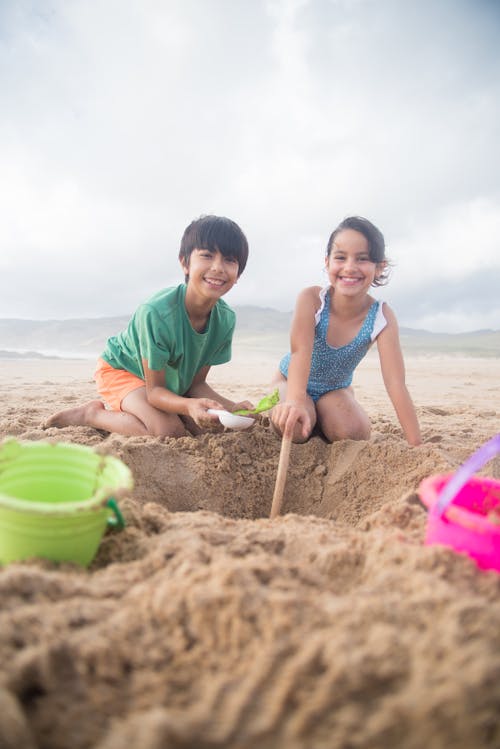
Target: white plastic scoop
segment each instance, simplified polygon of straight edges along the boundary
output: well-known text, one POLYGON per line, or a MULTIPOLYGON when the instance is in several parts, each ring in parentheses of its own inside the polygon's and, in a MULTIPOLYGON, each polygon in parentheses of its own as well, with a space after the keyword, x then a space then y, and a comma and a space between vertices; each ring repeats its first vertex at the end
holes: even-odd
POLYGON ((243 416, 235 414, 223 409, 208 409, 207 413, 217 415, 221 424, 229 429, 238 430, 243 430, 249 428, 254 423, 254 419, 247 416, 243 416))

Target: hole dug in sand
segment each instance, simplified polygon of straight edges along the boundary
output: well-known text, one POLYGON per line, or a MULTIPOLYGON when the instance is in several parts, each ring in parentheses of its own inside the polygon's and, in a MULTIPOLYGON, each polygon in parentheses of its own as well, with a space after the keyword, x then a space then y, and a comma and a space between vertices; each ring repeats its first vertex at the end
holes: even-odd
MULTIPOLYGON (((162 442, 140 439, 113 442, 109 445, 132 469, 135 481, 134 498, 141 503, 156 502, 172 512, 208 510, 230 518, 256 519, 269 517, 281 443, 275 435, 261 427, 250 432, 230 433, 162 442)), ((385 503, 397 499, 416 487, 422 478, 444 463, 442 456, 431 445, 412 450, 400 439, 390 437, 380 442, 341 441, 330 446, 317 436, 303 445, 292 445, 291 454, 281 514, 314 515, 355 526, 385 503)))
POLYGON ((347 746, 357 749, 420 749, 424 746, 493 747, 499 746, 500 652, 498 580, 451 551, 422 546, 425 517, 412 492, 419 478, 437 465, 436 447, 409 448, 393 436, 381 442, 327 445, 317 438, 293 448, 282 518, 268 520, 280 444, 274 436, 261 429, 250 436, 243 433, 166 442, 113 438, 105 447, 122 456, 136 474, 136 497, 122 502, 128 525, 123 532, 106 534, 91 570, 29 562, 10 565, 0 573, 0 744, 8 749, 236 749, 328 749, 347 746))

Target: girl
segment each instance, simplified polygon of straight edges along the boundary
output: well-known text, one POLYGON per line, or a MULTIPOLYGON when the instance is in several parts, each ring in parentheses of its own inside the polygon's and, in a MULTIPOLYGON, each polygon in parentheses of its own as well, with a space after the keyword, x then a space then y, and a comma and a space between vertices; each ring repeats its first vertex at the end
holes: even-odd
POLYGON ((419 426, 413 403, 405 384, 405 369, 399 341, 398 325, 394 314, 387 304, 374 300, 368 293, 370 287, 386 283, 388 266, 383 235, 369 220, 359 217, 348 217, 334 230, 328 242, 325 262, 329 285, 323 289, 317 286, 304 289, 298 297, 291 329, 291 351, 281 360, 274 384, 279 384, 282 400, 271 412, 272 423, 281 434, 291 434, 294 442, 303 442, 308 439, 317 422, 328 441, 343 439, 367 440, 371 430, 368 416, 355 399, 351 384, 354 370, 366 354, 372 343, 376 339, 384 383, 408 443, 417 446, 421 441, 419 426))

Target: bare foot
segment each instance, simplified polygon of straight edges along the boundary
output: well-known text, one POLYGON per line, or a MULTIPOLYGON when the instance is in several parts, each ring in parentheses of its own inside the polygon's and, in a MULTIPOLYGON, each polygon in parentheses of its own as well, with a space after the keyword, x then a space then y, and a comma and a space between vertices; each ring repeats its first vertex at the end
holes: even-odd
POLYGON ((81 406, 60 411, 54 414, 43 423, 42 428, 47 429, 52 427, 61 428, 69 426, 93 426, 96 414, 105 409, 103 402, 97 400, 92 400, 81 406))

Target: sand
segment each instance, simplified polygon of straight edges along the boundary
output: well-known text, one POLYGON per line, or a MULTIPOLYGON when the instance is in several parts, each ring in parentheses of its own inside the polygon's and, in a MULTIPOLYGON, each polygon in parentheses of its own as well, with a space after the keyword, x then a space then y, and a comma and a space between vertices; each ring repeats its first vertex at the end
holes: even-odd
MULTIPOLYGON (((356 373, 356 393, 373 420, 371 441, 329 444, 314 436, 306 445, 293 445, 281 518, 268 520, 280 446, 265 421, 249 432, 214 434, 176 440, 118 437, 87 428, 41 429, 41 422, 52 412, 94 396, 91 361, 4 361, 0 363, 0 437, 82 443, 122 458, 134 472, 135 491, 120 502, 128 525, 123 532, 108 532, 89 570, 37 560, 12 564, 0 570, 0 748, 5 749, 114 749, 315 748, 414 749, 500 747, 500 574, 480 571, 471 560, 443 547, 424 546, 426 514, 415 491, 424 476, 452 470, 500 427, 500 360, 442 357, 408 359, 408 381, 421 422, 425 444, 415 449, 406 445, 382 384, 376 357, 371 354, 356 373)), ((231 364, 213 370, 212 383, 226 395, 257 400, 267 392, 273 358, 269 353, 239 350, 231 364)), ((500 479, 500 458, 491 461, 484 472, 500 479)))

